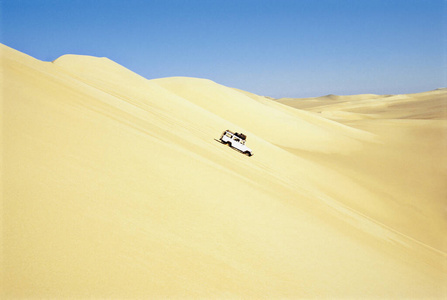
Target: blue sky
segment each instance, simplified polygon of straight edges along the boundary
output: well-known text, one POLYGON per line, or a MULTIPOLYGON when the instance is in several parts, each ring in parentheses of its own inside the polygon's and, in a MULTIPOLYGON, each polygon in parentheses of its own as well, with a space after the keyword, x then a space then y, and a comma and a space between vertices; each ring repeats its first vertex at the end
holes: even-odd
POLYGON ((173 76, 183 76, 207 78, 221 84, 272 97, 307 97, 335 94, 343 95, 364 93, 391 94, 422 92, 446 86, 447 1, 439 0, 143 0, 0 0, 0 42, 41 60, 51 61, 64 54, 79 54, 107 57, 149 79, 173 76))

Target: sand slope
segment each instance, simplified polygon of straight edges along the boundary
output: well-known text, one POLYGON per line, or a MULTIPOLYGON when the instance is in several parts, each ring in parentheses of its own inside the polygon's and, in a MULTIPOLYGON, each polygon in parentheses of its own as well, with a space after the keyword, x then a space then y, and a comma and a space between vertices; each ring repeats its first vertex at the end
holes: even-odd
MULTIPOLYGON (((447 296, 445 197, 445 162, 442 157, 446 129, 444 120, 419 120, 379 118, 353 124, 352 118, 336 120, 316 111, 306 111, 283 105, 269 99, 222 86, 208 80, 188 78, 145 79, 106 58, 66 55, 52 63, 39 61, 2 45, 1 55, 3 190, 2 208, 3 230, 2 293, 5 298, 77 297, 113 298, 186 297, 225 298, 413 297, 440 298, 447 296), (255 156, 249 158, 215 141, 224 129, 245 132, 255 156), (407 189, 411 183, 419 182, 418 174, 409 175, 409 169, 424 173, 433 183, 407 189), (408 166, 404 168, 382 168, 370 160, 373 155, 381 165, 408 166), (411 158, 427 154, 431 157, 414 164, 411 158)), ((350 113, 377 114, 381 112, 345 110, 350 113)))

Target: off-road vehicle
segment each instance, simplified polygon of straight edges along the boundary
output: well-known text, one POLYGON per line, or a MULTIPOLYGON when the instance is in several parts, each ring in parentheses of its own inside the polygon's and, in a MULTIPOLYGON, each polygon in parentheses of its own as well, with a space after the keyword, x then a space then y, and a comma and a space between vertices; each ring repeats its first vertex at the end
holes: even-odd
POLYGON ((229 130, 227 130, 222 133, 220 140, 222 143, 227 144, 231 147, 245 154, 245 155, 252 156, 253 154, 252 150, 245 145, 246 141, 246 135, 245 135, 241 133, 234 133, 229 130))

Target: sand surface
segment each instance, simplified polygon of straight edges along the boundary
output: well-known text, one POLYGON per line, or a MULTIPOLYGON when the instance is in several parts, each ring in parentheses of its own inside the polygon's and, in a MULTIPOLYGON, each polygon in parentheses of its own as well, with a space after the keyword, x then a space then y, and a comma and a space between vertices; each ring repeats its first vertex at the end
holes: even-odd
POLYGON ((307 99, 271 99, 223 86, 209 80, 192 78, 168 78, 147 80, 106 58, 66 55, 53 62, 42 62, 1 44, 1 57, 2 179, 1 296, 6 299, 29 298, 227 298, 245 299, 282 298, 408 298, 439 299, 447 297, 447 158, 447 89, 411 95, 386 95, 330 96, 307 99), (225 129, 245 133, 255 156, 247 157, 216 141, 225 129))

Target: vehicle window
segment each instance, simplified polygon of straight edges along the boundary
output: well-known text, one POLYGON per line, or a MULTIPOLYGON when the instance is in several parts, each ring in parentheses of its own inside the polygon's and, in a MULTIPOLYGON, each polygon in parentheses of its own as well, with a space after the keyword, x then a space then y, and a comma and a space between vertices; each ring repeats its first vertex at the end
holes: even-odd
POLYGON ((230 138, 231 138, 231 134, 230 133, 226 133, 226 136, 230 138))
POLYGON ((241 141, 237 138, 235 138, 233 139, 237 142, 241 141))

